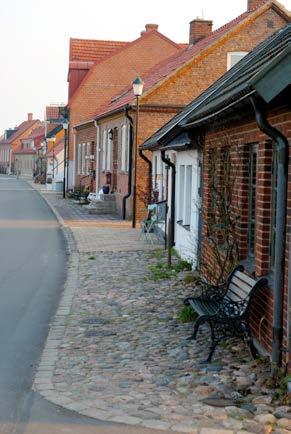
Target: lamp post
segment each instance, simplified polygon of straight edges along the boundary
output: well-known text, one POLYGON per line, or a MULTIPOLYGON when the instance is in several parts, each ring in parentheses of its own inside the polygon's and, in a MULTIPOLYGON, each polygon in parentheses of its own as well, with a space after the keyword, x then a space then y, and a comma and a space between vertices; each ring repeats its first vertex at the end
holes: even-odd
POLYGON ((138 136, 138 132, 139 110, 139 98, 142 94, 143 90, 143 86, 144 84, 141 78, 139 77, 138 77, 132 82, 134 95, 136 96, 136 106, 135 129, 134 152, 134 165, 133 188, 133 200, 132 223, 132 227, 135 228, 136 226, 136 184, 137 176, 136 178, 137 172, 137 156, 138 136))
POLYGON ((66 176, 67 158, 67 132, 69 124, 68 122, 63 122, 63 128, 65 132, 64 141, 64 163, 63 182, 63 198, 65 198, 66 194, 66 176))

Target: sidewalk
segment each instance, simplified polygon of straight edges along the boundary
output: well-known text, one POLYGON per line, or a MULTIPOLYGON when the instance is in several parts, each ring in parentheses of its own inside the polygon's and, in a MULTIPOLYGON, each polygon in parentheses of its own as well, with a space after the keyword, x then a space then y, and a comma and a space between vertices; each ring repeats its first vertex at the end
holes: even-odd
POLYGON ((226 349, 219 345, 212 364, 206 365, 202 363, 206 358, 209 346, 207 328, 202 331, 197 342, 185 340, 192 332, 192 324, 181 324, 176 318, 183 300, 192 291, 184 282, 182 273, 170 280, 153 281, 148 279, 148 265, 158 262, 153 247, 139 240, 139 231, 131 229, 129 224, 114 217, 87 216, 79 206, 52 193, 43 193, 45 198, 56 210, 63 220, 64 228, 73 234, 68 279, 62 301, 53 324, 35 381, 35 389, 52 402, 94 418, 131 425, 146 427, 193 434, 227 434, 266 433, 285 434, 291 432, 291 415, 289 408, 272 404, 272 395, 263 382, 269 377, 268 366, 264 363, 254 362, 250 357, 248 350, 241 342, 231 342, 226 349))

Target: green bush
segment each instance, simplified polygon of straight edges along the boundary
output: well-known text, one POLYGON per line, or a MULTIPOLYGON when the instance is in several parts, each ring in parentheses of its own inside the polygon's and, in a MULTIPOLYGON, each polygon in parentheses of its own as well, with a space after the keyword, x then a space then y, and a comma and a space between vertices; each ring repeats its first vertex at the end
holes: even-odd
POLYGON ((177 273, 182 271, 187 270, 191 271, 192 269, 192 264, 185 260, 181 259, 176 263, 175 264, 174 263, 172 267, 177 273))
POLYGON ((182 322, 183 323, 193 322, 195 321, 197 317, 197 313, 189 306, 183 306, 177 317, 178 321, 182 322))

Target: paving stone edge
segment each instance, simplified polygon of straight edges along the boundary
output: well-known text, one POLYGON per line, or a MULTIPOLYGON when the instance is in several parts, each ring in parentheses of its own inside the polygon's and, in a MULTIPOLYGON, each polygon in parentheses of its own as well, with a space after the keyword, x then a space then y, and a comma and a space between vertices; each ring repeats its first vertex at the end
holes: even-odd
POLYGON ((47 204, 55 216, 60 225, 64 238, 66 247, 66 251, 68 255, 66 278, 62 295, 60 302, 54 317, 50 325, 49 331, 35 377, 32 389, 50 402, 73 411, 72 407, 76 401, 70 399, 55 391, 53 383, 53 376, 55 364, 58 356, 58 348, 62 341, 66 326, 66 321, 70 313, 74 295, 78 282, 79 254, 74 236, 72 231, 65 223, 61 215, 43 194, 30 182, 31 187, 39 193, 42 198, 47 204))

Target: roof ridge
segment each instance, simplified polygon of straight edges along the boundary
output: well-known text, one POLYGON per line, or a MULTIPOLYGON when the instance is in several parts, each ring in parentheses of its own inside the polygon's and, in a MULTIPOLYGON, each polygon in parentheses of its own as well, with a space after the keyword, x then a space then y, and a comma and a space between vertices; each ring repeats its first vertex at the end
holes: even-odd
POLYGON ((100 39, 82 38, 78 38, 70 37, 70 41, 85 41, 100 42, 113 43, 117 43, 126 44, 132 42, 130 41, 126 41, 112 40, 100 39))

